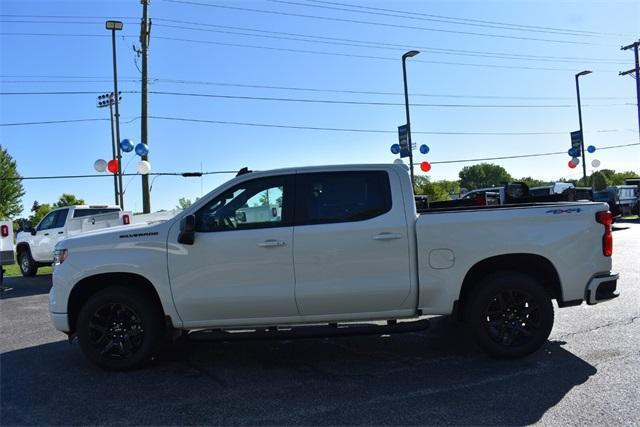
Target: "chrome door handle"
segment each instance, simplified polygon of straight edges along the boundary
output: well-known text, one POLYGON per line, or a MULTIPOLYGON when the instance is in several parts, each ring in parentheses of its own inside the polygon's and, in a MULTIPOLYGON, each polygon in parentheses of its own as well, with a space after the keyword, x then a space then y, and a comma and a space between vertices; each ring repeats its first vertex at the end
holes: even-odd
POLYGON ((391 240, 400 239, 404 236, 403 235, 398 233, 391 233, 386 232, 375 235, 373 238, 375 240, 391 240))
POLYGON ((278 240, 274 240, 270 239, 265 241, 258 244, 259 247, 267 248, 274 247, 281 247, 286 246, 286 242, 284 241, 278 240))

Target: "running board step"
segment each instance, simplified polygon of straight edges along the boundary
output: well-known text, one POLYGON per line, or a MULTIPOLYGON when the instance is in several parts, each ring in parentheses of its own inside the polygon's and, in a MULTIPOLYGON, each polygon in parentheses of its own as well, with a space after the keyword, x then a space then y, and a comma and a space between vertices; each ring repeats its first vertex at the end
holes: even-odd
POLYGON ((306 338, 312 338, 365 335, 379 335, 422 331, 429 327, 429 319, 421 319, 415 321, 403 322, 389 321, 386 325, 368 324, 337 324, 287 327, 274 327, 231 331, 218 329, 210 330, 201 330, 189 333, 189 339, 195 341, 231 341, 254 340, 276 340, 306 338))

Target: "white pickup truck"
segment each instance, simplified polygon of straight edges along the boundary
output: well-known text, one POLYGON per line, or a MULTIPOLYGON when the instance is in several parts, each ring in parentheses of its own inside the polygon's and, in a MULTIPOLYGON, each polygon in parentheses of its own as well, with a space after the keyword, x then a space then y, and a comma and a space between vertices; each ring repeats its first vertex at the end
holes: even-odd
POLYGON ((469 323, 482 349, 498 357, 521 357, 538 349, 546 340, 554 323, 553 298, 560 307, 603 301, 616 297, 617 274, 611 273, 612 229, 607 204, 586 202, 449 208, 417 212, 409 175, 403 165, 353 165, 298 168, 240 174, 193 204, 171 220, 153 225, 103 230, 61 240, 56 246, 52 288, 50 292, 50 314, 55 328, 77 338, 86 357, 104 369, 121 370, 140 366, 155 354, 164 338, 177 332, 207 329, 230 335, 251 328, 278 336, 279 328, 302 330, 327 323, 337 334, 362 321, 387 321, 389 330, 406 330, 409 318, 421 323, 420 316, 459 313, 469 323), (268 218, 237 214, 269 203, 279 206, 268 218))
POLYGON ((90 206, 79 205, 75 206, 67 206, 55 209, 46 214, 35 228, 28 225, 16 235, 16 256, 22 275, 27 277, 36 275, 38 267, 52 264, 55 245, 64 238, 92 230, 130 224, 132 220, 131 212, 122 212, 118 206, 90 206))

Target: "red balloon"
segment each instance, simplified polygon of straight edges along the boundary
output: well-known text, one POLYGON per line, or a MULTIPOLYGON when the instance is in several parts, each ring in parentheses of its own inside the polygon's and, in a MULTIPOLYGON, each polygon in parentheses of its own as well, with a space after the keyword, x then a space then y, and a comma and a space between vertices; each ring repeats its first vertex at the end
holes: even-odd
POLYGON ((568 162, 568 167, 572 169, 576 168, 577 165, 571 161, 568 162))
POLYGON ((110 160, 107 164, 107 170, 112 173, 115 174, 118 172, 118 160, 113 159, 115 160, 110 160))
POLYGON ((431 169, 431 165, 429 162, 425 161, 423 163, 422 161, 420 166, 422 171, 425 172, 429 172, 431 169))

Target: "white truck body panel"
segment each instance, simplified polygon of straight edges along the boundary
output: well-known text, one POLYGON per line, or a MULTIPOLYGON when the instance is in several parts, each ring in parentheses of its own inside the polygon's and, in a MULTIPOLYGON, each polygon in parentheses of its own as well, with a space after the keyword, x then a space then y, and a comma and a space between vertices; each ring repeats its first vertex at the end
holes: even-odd
POLYGON ((95 230, 123 225, 125 218, 131 223, 133 217, 131 212, 116 211, 107 213, 74 217, 76 211, 99 209, 120 209, 116 206, 97 207, 87 206, 65 206, 51 211, 44 217, 35 228, 35 235, 29 232, 22 231, 17 234, 16 244, 20 247, 23 245, 27 245, 34 260, 40 263, 50 263, 53 259, 53 251, 57 243, 65 238, 95 230), (64 214, 64 219, 55 220, 56 215, 64 214), (49 221, 54 218, 53 223, 49 221))
POLYGON ((68 320, 68 301, 73 288, 84 279, 107 273, 130 273, 145 277, 157 292, 165 314, 178 329, 283 325, 370 319, 394 319, 429 314, 448 314, 452 312, 466 274, 479 261, 502 254, 535 254, 549 260, 559 273, 563 301, 584 300, 586 287, 597 273, 609 274, 612 259, 602 255, 603 226, 595 222, 595 212, 607 210, 605 203, 560 203, 520 207, 502 207, 417 214, 407 170, 400 165, 344 165, 280 170, 245 174, 232 179, 167 221, 158 224, 112 228, 69 237, 58 244, 56 248, 69 250, 66 262, 55 266, 50 297, 50 309, 56 328, 66 332, 72 331, 68 320), (388 175, 392 201, 390 211, 370 219, 350 222, 211 232, 195 232, 194 245, 178 243, 181 224, 187 216, 197 213, 215 198, 238 184, 261 178, 285 175, 297 180, 303 173, 381 171, 388 175))
POLYGON ((478 262, 494 256, 513 254, 533 254, 546 258, 554 265, 562 283, 563 299, 567 301, 583 298, 586 284, 594 274, 608 272, 611 268, 611 259, 603 256, 601 252, 602 226, 594 227, 596 212, 603 210, 603 205, 599 203, 563 203, 561 208, 550 206, 522 207, 422 214, 417 220, 418 256, 420 291, 419 307, 425 312, 436 314, 446 314, 451 312, 451 302, 457 299, 466 273, 478 262), (450 266, 436 258, 443 253, 451 257, 450 266))

